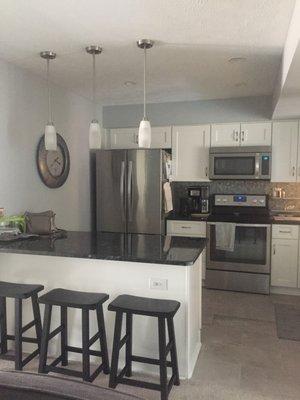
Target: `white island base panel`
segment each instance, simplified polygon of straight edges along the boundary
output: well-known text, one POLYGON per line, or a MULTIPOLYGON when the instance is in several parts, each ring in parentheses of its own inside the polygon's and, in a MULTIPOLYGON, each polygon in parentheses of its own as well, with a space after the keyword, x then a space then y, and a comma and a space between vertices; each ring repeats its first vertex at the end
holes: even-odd
MULTIPOLYGON (((201 284, 202 254, 193 266, 183 266, 117 261, 97 260, 18 254, 0 254, 0 280, 9 282, 41 284, 45 286, 45 292, 55 288, 63 288, 80 291, 103 292, 109 294, 110 298, 104 305, 104 311, 110 359, 111 355, 115 313, 107 311, 108 303, 121 294, 127 294, 164 299, 173 299, 180 302, 181 306, 174 319, 180 375, 183 379, 191 377, 196 363, 201 346, 201 284), (157 280, 167 280, 167 290, 150 289, 150 278, 157 280)), ((140 316, 133 316, 133 354, 148 357, 158 358, 158 324, 156 318, 140 316)), ((81 310, 68 309, 68 340, 70 346, 81 346, 81 310)), ((7 299, 8 333, 13 333, 14 325, 14 304, 12 299, 7 299)), ((56 358, 60 353, 60 338, 58 334, 49 344, 49 355, 56 358)), ((23 326, 32 320, 31 302, 27 299, 23 303, 23 326)), ((133 363, 133 370, 158 374, 158 367, 139 363, 133 363)), ((53 306, 51 331, 60 324, 59 308, 53 306)), ((90 311, 90 338, 96 331, 96 321, 95 312, 90 311)), ((69 360, 81 360, 80 355, 69 352, 69 360)), ((30 344, 23 344, 23 351, 28 352, 35 348, 30 344)), ((119 367, 123 368, 124 362, 123 351, 121 351, 119 367)), ((27 331, 25 336, 34 336, 34 330, 27 331)), ((41 311, 42 321, 44 309, 41 304, 41 311)), ((92 348, 97 348, 98 343, 95 343, 92 348)), ((126 327, 124 318, 122 327, 126 327)), ((97 358, 91 358, 93 363, 97 358)), ((8 344, 12 348, 14 344, 8 344)))

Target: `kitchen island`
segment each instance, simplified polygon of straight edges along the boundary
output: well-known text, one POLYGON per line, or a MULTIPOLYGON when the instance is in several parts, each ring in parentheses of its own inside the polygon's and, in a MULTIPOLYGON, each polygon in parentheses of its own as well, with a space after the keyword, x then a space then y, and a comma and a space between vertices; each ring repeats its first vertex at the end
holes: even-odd
MULTIPOLYGON (((4 243, 0 243, 0 280, 4 281, 41 284, 45 286, 45 292, 54 288, 64 288, 74 290, 109 293, 110 300, 104 305, 108 344, 111 352, 114 322, 114 313, 107 311, 107 306, 117 295, 126 294, 165 299, 173 299, 180 302, 181 306, 174 319, 176 334, 180 374, 182 378, 190 378, 192 374, 201 346, 201 279, 202 253, 206 245, 206 239, 155 235, 108 233, 67 232, 66 238, 55 239, 42 238, 4 243)), ((134 320, 133 349, 134 353, 143 356, 158 357, 158 339, 156 318, 136 316, 134 320)), ((81 344, 81 316, 79 310, 71 310, 69 314, 69 341, 71 345, 77 346, 81 344)), ((59 337, 53 339, 49 347, 49 354, 56 357, 59 352, 59 337)), ((13 302, 8 299, 8 329, 13 330, 13 302)), ((31 319, 31 311, 29 302, 24 304, 24 325, 31 319)), ((135 363, 134 369, 144 369, 150 372, 158 372, 156 367, 135 363)), ((53 328, 59 325, 59 311, 54 309, 53 316, 53 328)), ((96 332, 96 322, 91 314, 91 336, 96 332)), ((70 353, 70 359, 77 359, 76 355, 70 353)), ((25 351, 32 348, 24 346, 25 351)))

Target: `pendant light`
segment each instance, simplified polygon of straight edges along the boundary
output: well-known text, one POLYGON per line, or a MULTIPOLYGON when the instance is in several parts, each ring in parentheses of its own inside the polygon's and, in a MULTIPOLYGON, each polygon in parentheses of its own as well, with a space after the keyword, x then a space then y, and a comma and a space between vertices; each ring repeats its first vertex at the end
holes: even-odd
POLYGON ((149 39, 142 39, 137 42, 137 46, 140 48, 144 50, 144 109, 143 120, 140 122, 138 136, 138 146, 142 148, 150 148, 151 144, 151 126, 149 120, 147 119, 146 108, 146 53, 147 49, 149 49, 153 47, 154 41, 153 41, 149 39))
POLYGON ((87 53, 92 55, 93 57, 93 98, 92 96, 93 104, 93 119, 90 124, 89 131, 89 145, 90 149, 100 149, 101 147, 101 128, 99 123, 96 117, 96 100, 95 102, 96 94, 96 55, 97 55, 101 54, 102 50, 103 49, 99 46, 92 45, 85 48, 87 53))
POLYGON ((50 60, 52 60, 56 58, 56 53, 52 51, 44 51, 40 53, 40 56, 47 61, 47 78, 48 100, 48 121, 45 127, 44 137, 45 143, 45 149, 48 150, 56 151, 57 149, 57 135, 55 127, 53 123, 52 106, 51 101, 50 76, 50 60))

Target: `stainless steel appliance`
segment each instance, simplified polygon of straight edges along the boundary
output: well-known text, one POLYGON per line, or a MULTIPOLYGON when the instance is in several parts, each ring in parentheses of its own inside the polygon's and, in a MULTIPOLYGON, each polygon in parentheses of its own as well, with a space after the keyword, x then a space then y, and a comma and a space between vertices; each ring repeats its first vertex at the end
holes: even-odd
POLYGON ((269 293, 270 281, 270 250, 271 230, 270 219, 268 211, 266 195, 214 195, 212 214, 208 219, 207 228, 208 239, 207 256, 207 267, 205 285, 209 288, 267 294, 269 293), (217 245, 217 226, 221 224, 234 224, 234 242, 233 249, 225 250, 220 250, 217 245))
POLYGON ((259 146, 257 147, 220 147, 210 148, 209 163, 209 175, 210 179, 250 179, 271 180, 271 147, 267 146, 259 146))
POLYGON ((164 154, 164 150, 156 149, 135 149, 131 150, 100 150, 96 151, 96 209, 97 231, 134 233, 157 234, 163 234, 165 230, 165 226, 163 204, 163 184, 165 181, 164 154))
POLYGON ((209 211, 209 187, 207 186, 203 186, 199 187, 192 187, 188 188, 188 197, 190 201, 190 213, 191 215, 200 214, 207 214, 209 211))

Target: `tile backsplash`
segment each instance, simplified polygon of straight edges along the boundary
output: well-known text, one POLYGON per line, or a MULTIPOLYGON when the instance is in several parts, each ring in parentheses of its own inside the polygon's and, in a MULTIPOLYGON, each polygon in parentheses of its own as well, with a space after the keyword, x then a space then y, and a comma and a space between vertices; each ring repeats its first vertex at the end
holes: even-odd
POLYGON ((265 181, 235 180, 218 180, 220 181, 204 182, 172 182, 172 187, 174 202, 174 207, 176 212, 179 212, 180 206, 180 198, 187 197, 187 188, 191 186, 197 187, 202 186, 209 186, 210 194, 248 194, 267 194, 269 197, 269 209, 273 212, 279 211, 290 212, 300 212, 300 183, 273 183, 265 181), (280 188, 285 191, 285 198, 283 199, 273 198, 273 192, 274 188, 280 188))

